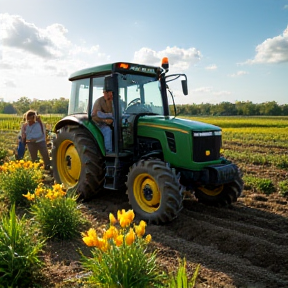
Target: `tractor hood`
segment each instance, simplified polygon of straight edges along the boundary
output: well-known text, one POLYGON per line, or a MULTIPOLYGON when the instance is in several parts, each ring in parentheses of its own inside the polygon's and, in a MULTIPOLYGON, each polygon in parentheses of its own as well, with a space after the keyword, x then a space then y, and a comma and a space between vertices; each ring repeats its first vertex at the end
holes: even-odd
POLYGON ((172 117, 172 116, 168 117, 162 116, 152 116, 148 115, 150 116, 144 116, 139 118, 138 123, 138 127, 145 127, 158 128, 172 131, 176 131, 186 133, 190 131, 195 131, 199 132, 206 131, 221 131, 220 127, 214 125, 192 120, 185 119, 172 117))

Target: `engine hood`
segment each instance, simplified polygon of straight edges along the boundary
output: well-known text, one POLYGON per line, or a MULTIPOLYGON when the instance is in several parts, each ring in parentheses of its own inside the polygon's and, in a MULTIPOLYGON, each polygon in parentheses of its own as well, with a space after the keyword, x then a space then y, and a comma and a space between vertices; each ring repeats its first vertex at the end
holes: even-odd
POLYGON ((147 127, 160 128, 164 129, 177 131, 181 132, 186 133, 190 131, 221 131, 221 128, 217 126, 197 121, 190 120, 186 119, 171 117, 172 116, 167 117, 163 116, 144 116, 139 118, 138 123, 138 127, 143 127, 143 126, 147 127))

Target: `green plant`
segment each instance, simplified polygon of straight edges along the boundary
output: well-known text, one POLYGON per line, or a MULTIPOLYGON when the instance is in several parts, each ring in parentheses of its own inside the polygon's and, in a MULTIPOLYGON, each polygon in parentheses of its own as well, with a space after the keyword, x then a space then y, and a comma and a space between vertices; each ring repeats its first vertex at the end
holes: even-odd
POLYGON ((192 288, 195 286, 200 266, 201 265, 197 265, 192 277, 190 280, 188 280, 186 266, 186 260, 184 257, 183 261, 179 260, 179 266, 176 275, 172 274, 171 273, 166 287, 173 288, 192 288))
POLYGON ((0 165, 2 165, 3 164, 5 159, 8 154, 8 151, 5 149, 0 149, 0 165))
POLYGON ((44 241, 33 227, 29 221, 25 219, 25 215, 20 219, 17 218, 15 211, 15 205, 12 205, 9 215, 2 215, 0 222, 0 269, 1 287, 30 287, 36 273, 42 265, 42 263, 38 256, 44 244, 44 241))
POLYGON ((156 264, 156 253, 147 253, 147 246, 151 239, 150 234, 144 238, 146 224, 143 220, 132 228, 131 224, 134 218, 134 212, 130 210, 126 212, 123 210, 118 212, 118 220, 121 227, 119 229, 115 226, 116 220, 112 213, 110 216, 110 225, 109 229, 104 231, 102 238, 98 237, 95 229, 91 228, 87 233, 82 233, 84 242, 90 247, 94 247, 92 250, 92 257, 90 258, 83 255, 82 263, 84 268, 92 273, 88 280, 90 287, 123 288, 135 288, 156 287, 160 280, 161 276, 158 271, 156 264))
POLYGON ((21 204, 26 204, 25 198, 21 195, 29 191, 33 191, 38 185, 42 179, 42 173, 39 167, 40 163, 33 163, 30 161, 19 160, 21 161, 13 161, 5 162, 0 168, 0 175, 1 189, 10 201, 11 203, 15 203, 16 205, 21 204))
POLYGON ((272 181, 270 179, 253 177, 254 176, 244 176, 243 179, 245 183, 245 185, 251 186, 253 189, 258 190, 267 195, 268 195, 274 192, 275 190, 275 188, 272 181))
POLYGON ((82 219, 80 210, 76 201, 77 197, 72 195, 68 197, 60 184, 52 185, 52 189, 47 188, 41 183, 32 194, 29 192, 24 196, 32 202, 30 210, 36 222, 44 235, 51 238, 66 239, 70 239, 79 234, 79 230, 80 224, 84 222, 82 219))
POLYGON ((286 196, 288 196, 288 180, 283 180, 285 181, 282 181, 278 183, 279 189, 279 194, 285 197, 286 196))

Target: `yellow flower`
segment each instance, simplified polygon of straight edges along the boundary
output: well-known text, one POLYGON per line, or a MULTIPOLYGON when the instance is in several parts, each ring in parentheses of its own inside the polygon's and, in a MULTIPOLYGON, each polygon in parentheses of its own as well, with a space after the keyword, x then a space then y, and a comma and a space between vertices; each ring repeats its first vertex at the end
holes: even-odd
POLYGON ((63 191, 63 189, 62 184, 54 184, 52 187, 53 191, 55 191, 59 192, 63 191))
POLYGON ((62 190, 63 191, 59 192, 60 196, 65 196, 67 193, 66 192, 62 190))
POLYGON ((145 229, 146 225, 147 225, 145 221, 141 220, 138 226, 136 224, 134 227, 136 233, 139 238, 141 238, 145 233, 145 229))
POLYGON ((60 192, 54 191, 53 197, 55 198, 53 199, 59 198, 57 197, 62 196, 58 193, 60 192))
POLYGON ((118 219, 121 227, 123 228, 129 226, 133 220, 135 216, 134 212, 132 211, 134 210, 128 210, 126 213, 124 209, 123 209, 121 213, 118 213, 118 219))
POLYGON ((82 239, 85 244, 90 247, 95 247, 96 246, 94 241, 95 240, 91 238, 86 236, 87 237, 83 237, 82 239))
POLYGON ((50 188, 48 191, 47 189, 47 195, 46 193, 45 197, 51 200, 55 199, 54 198, 54 194, 50 188))
POLYGON ((106 252, 109 248, 109 244, 106 239, 100 238, 98 238, 98 247, 101 251, 106 252))
POLYGON ((96 231, 94 228, 90 228, 87 232, 88 233, 81 233, 83 237, 82 239, 87 246, 92 247, 98 247, 99 243, 96 231))
POLYGON ((109 215, 110 224, 115 225, 117 221, 117 220, 113 214, 111 212, 109 215))
POLYGON ((25 196, 25 194, 21 194, 30 201, 34 201, 35 199, 35 194, 31 194, 29 191, 25 196))
POLYGON ((125 212, 125 209, 121 209, 123 210, 118 210, 117 213, 117 218, 119 222, 120 220, 120 219, 125 212))
POLYGON ((104 233, 103 238, 108 239, 116 238, 118 235, 118 231, 116 227, 114 226, 110 226, 110 228, 106 231, 104 233))
POLYGON ((145 241, 147 244, 151 242, 152 238, 153 237, 149 234, 145 237, 145 241))
POLYGON ((126 215, 126 216, 130 221, 131 223, 134 219, 135 215, 133 211, 134 210, 129 210, 125 213, 126 215))
POLYGON ((35 195, 38 197, 45 193, 46 191, 44 187, 43 189, 43 183, 40 183, 36 189, 35 190, 35 195))
POLYGON ((125 237, 121 234, 122 235, 118 235, 114 240, 115 243, 117 247, 120 247, 123 243, 123 237, 125 237))
POLYGON ((133 244, 133 241, 134 243, 136 237, 135 234, 134 230, 131 228, 130 228, 128 233, 127 234, 125 238, 126 244, 129 245, 133 244))

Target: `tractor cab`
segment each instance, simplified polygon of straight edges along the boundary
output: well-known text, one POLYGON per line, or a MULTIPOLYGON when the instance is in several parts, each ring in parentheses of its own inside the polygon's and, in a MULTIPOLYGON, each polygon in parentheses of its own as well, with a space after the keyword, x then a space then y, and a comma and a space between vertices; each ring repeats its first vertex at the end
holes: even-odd
MULTIPOLYGON (((85 75, 85 78, 77 79, 80 75, 76 74, 71 76, 72 86, 68 111, 68 115, 87 115, 89 122, 97 126, 93 121, 91 116, 93 105, 97 99, 103 95, 103 89, 113 90, 113 125, 110 126, 113 131, 113 155, 104 155, 108 157, 118 156, 124 153, 135 154, 135 141, 134 137, 137 133, 137 122, 139 117, 147 115, 169 116, 169 108, 166 91, 165 73, 168 71, 168 60, 166 57, 162 64, 162 68, 152 67, 137 64, 125 63, 117 63, 113 65, 111 71, 103 72, 99 75, 87 78, 85 71, 80 72, 85 75)), ((104 154, 105 150, 100 140, 100 147, 104 154)), ((105 70, 106 64, 101 70, 105 70)), ((100 139, 102 135, 98 135, 100 139)))

